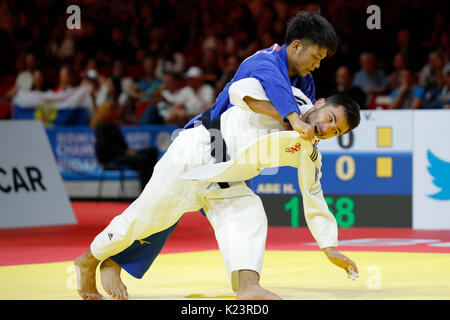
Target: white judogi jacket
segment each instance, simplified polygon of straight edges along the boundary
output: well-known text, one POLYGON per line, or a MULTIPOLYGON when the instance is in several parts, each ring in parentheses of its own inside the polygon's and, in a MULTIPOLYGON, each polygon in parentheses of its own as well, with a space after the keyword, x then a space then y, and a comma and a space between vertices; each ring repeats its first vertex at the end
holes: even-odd
MULTIPOLYGON (((233 83, 229 90, 230 101, 234 105, 221 115, 221 133, 227 145, 227 153, 231 159, 225 162, 201 166, 194 169, 183 175, 183 179, 200 181, 225 182, 245 181, 256 176, 265 168, 284 166, 298 167, 298 182, 302 194, 305 218, 309 228, 320 248, 334 247, 338 245, 336 220, 330 212, 324 199, 320 183, 321 173, 321 154, 311 141, 303 140, 296 131, 286 131, 277 120, 267 116, 253 112, 243 99, 246 95, 258 100, 264 100, 269 101, 259 81, 253 78, 246 78, 233 83)), ((292 87, 302 115, 313 106, 311 102, 298 88, 292 87)))

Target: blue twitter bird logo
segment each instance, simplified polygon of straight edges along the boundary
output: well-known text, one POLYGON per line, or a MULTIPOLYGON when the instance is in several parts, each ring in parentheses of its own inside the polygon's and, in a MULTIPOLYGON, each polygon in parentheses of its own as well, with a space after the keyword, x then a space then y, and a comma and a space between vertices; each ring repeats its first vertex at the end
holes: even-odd
POLYGON ((427 156, 429 163, 428 170, 430 174, 433 178, 434 185, 442 190, 437 193, 429 196, 431 198, 439 200, 450 200, 450 163, 442 160, 437 157, 428 149, 427 156))

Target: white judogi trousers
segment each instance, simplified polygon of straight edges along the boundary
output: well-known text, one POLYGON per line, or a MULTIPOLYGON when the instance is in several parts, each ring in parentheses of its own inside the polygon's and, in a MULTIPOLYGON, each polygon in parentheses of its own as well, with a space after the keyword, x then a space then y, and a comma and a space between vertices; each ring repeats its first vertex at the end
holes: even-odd
POLYGON ((190 181, 179 178, 193 168, 203 165, 214 163, 215 159, 211 155, 210 135, 207 129, 201 125, 194 128, 182 131, 169 147, 165 154, 156 165, 152 177, 139 197, 121 214, 115 217, 105 229, 95 237, 90 247, 92 254, 99 260, 104 260, 126 249, 136 240, 142 239, 168 228, 178 221, 184 213, 198 210, 203 208, 209 221, 214 229, 219 248, 225 263, 226 270, 233 284, 233 288, 237 291, 238 277, 238 272, 232 272, 245 269, 253 270, 261 274, 267 233, 267 218, 260 198, 243 182, 230 183, 230 188, 221 189, 217 183, 212 182, 190 181))

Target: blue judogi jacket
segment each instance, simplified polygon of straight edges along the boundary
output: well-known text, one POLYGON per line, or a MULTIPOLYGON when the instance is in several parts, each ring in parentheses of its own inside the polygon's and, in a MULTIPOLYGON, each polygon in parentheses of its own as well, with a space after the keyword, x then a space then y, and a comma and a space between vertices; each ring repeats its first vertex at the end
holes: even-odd
MULTIPOLYGON (((267 96, 275 107, 283 120, 289 113, 296 112, 300 114, 291 86, 297 87, 310 99, 313 104, 316 102, 315 97, 315 88, 312 76, 309 72, 305 77, 297 76, 290 79, 288 75, 288 59, 285 45, 280 46, 275 44, 271 47, 257 52, 242 62, 233 78, 218 96, 215 103, 210 107, 209 111, 211 119, 216 118, 232 106, 230 103, 228 90, 232 83, 239 80, 250 77, 255 78, 260 82, 264 89, 267 96)), ((204 115, 202 113, 191 120, 184 128, 193 128, 195 123, 204 115)))

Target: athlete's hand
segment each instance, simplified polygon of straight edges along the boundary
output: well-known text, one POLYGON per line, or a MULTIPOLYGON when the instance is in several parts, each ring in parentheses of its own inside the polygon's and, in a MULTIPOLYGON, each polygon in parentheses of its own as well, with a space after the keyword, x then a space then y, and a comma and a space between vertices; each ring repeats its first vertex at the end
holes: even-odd
POLYGON ((334 247, 328 247, 323 249, 323 251, 331 262, 337 266, 345 270, 347 274, 347 277, 352 279, 353 280, 354 280, 359 277, 358 273, 358 269, 355 263, 350 259, 336 250, 334 247))
POLYGON ((310 140, 314 138, 314 130, 312 126, 305 122, 301 119, 298 113, 294 112, 292 113, 291 113, 287 116, 286 117, 294 130, 298 132, 302 138, 306 140, 310 140))

